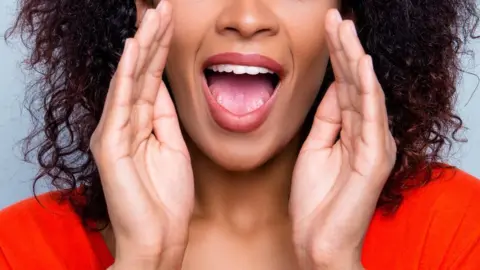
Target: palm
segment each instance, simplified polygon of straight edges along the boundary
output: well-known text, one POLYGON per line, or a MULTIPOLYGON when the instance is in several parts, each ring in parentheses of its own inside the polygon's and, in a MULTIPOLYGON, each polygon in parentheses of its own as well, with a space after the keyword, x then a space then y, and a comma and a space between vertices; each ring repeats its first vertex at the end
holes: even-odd
POLYGON ((145 14, 145 18, 135 36, 125 49, 110 87, 101 120, 92 137, 91 146, 100 174, 110 217, 117 242, 121 242, 120 247, 133 246, 140 249, 143 255, 155 255, 167 247, 184 245, 190 216, 193 208, 193 175, 187 148, 183 139, 173 103, 161 78, 165 65, 173 30, 170 5, 166 2, 155 10, 150 10, 145 14))
POLYGON ((389 130, 383 92, 373 70, 369 56, 365 54, 358 39, 352 30, 353 22, 336 20, 333 12, 329 12, 326 25, 328 36, 327 40, 330 52, 330 58, 335 75, 335 82, 330 86, 317 110, 312 128, 299 154, 293 174, 290 207, 294 229, 294 242, 303 249, 318 245, 331 251, 359 247, 384 183, 395 161, 395 143, 389 130))
MULTIPOLYGON (((121 222, 131 224, 126 226, 133 226, 141 229, 134 239, 141 239, 145 243, 154 235, 163 235, 188 224, 193 205, 193 176, 188 152, 181 142, 181 136, 178 131, 179 127, 176 121, 176 115, 169 97, 165 96, 155 101, 155 106, 138 100, 136 105, 137 109, 124 127, 123 134, 129 134, 130 140, 122 140, 116 146, 125 154, 118 159, 118 174, 117 181, 126 183, 130 182, 129 189, 135 186, 130 179, 138 179, 131 174, 137 175, 142 185, 137 192, 124 193, 124 199, 128 204, 128 209, 123 208, 121 213, 112 217, 121 216, 121 222), (152 111, 157 120, 148 119, 142 120, 142 112, 152 111), (180 136, 179 144, 171 140, 161 141, 164 136, 180 136)), ((168 92, 162 87, 160 91, 168 92)))
MULTIPOLYGON (((325 145, 323 139, 310 136, 304 144, 298 156, 293 176, 291 203, 291 211, 294 215, 294 221, 305 220, 314 216, 317 212, 321 211, 322 207, 328 205, 330 201, 339 190, 345 180, 339 181, 340 174, 342 174, 342 179, 351 174, 354 166, 350 161, 355 159, 353 149, 349 146, 355 144, 353 139, 344 132, 337 141, 332 144, 325 145)), ((325 98, 331 97, 335 86, 333 85, 329 90, 329 96, 325 98)), ((338 125, 342 130, 346 130, 344 126, 340 127, 341 123, 329 123, 332 125, 338 125)), ((324 120, 316 118, 315 122, 324 120)), ((345 112, 347 117, 350 112, 345 112)), ((339 128, 332 127, 336 130, 339 128)))
POLYGON ((155 180, 151 182, 153 192, 152 197, 158 199, 157 203, 163 205, 162 209, 169 218, 173 220, 178 220, 178 222, 188 222, 191 212, 193 204, 193 175, 189 159, 184 153, 174 150, 166 145, 163 148, 152 134, 149 139, 153 142, 145 141, 145 150, 138 152, 138 157, 133 160, 135 164, 144 164, 147 177, 155 180))
MULTIPOLYGON (((354 146, 362 143, 361 130, 363 119, 358 110, 361 110, 361 104, 353 104, 349 102, 350 98, 340 96, 349 92, 337 93, 338 83, 333 82, 323 102, 328 107, 328 114, 337 111, 337 116, 325 117, 317 114, 311 135, 306 140, 298 156, 293 178, 295 181, 292 187, 292 211, 297 215, 296 220, 304 219, 318 211, 332 199, 345 183, 346 179, 354 173, 363 175, 362 171, 365 167, 358 163, 362 158, 354 146), (331 140, 333 133, 337 133, 341 129, 339 140, 334 141, 324 141, 327 135, 331 140), (320 127, 318 122, 323 122, 320 126, 328 125, 331 134, 325 134, 325 129, 320 127), (315 134, 321 136, 316 138, 315 134), (341 100, 347 101, 342 103, 341 100), (333 108, 338 105, 337 109, 333 108)), ((350 88, 352 85, 343 87, 350 88)))
POLYGON ((138 100, 136 107, 141 111, 140 107, 144 106, 143 110, 154 118, 146 117, 145 121, 141 120, 142 115, 132 116, 130 124, 126 127, 132 135, 134 141, 138 141, 138 146, 135 152, 129 156, 129 160, 145 183, 147 191, 151 193, 149 196, 158 204, 162 206, 158 211, 163 211, 162 215, 167 215, 170 220, 175 220, 179 223, 183 223, 188 222, 193 205, 193 174, 188 151, 181 135, 176 113, 171 99, 165 86, 162 81, 158 95, 154 103, 138 100))

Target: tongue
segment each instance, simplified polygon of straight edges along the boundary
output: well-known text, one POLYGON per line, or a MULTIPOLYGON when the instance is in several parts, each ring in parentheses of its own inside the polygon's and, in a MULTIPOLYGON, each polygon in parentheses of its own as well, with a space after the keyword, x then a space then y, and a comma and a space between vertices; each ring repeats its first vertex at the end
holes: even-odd
POLYGON ((255 75, 251 75, 245 74, 239 75, 231 73, 219 73, 215 72, 209 76, 209 87, 211 92, 217 103, 232 113, 238 115, 244 115, 256 110, 265 104, 273 93, 274 89, 268 75, 261 74, 255 75))

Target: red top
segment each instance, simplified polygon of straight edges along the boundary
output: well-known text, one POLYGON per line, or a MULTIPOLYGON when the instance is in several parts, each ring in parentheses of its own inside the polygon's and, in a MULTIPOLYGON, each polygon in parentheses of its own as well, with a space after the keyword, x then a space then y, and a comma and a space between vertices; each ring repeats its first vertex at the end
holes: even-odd
MULTIPOLYGON (((422 188, 408 192, 403 203, 395 215, 387 217, 378 212, 374 217, 365 241, 363 253, 363 262, 366 269, 371 270, 380 269, 384 270, 435 269, 480 269, 480 181, 462 171, 451 169, 444 169, 441 177, 422 188)), ((66 203, 58 204, 51 193, 38 197, 43 207, 34 199, 27 199, 0 212, 0 269, 28 270, 33 269, 40 270, 44 269, 53 270, 67 269, 89 270, 105 269, 114 262, 100 233, 85 231, 77 217, 66 203)))

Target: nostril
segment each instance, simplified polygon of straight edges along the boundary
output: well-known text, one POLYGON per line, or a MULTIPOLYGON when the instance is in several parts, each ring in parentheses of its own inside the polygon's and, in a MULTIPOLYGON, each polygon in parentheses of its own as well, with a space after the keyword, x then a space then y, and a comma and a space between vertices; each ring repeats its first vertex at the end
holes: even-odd
POLYGON ((232 27, 226 27, 225 30, 227 31, 234 32, 238 32, 238 30, 236 28, 232 27))
POLYGON ((270 36, 275 35, 276 32, 271 29, 267 28, 263 28, 249 27, 245 26, 240 28, 232 27, 227 27, 222 30, 223 33, 229 35, 236 35, 240 36, 244 38, 252 38, 260 36, 270 36))
POLYGON ((271 36, 275 35, 278 31, 278 27, 275 22, 265 21, 262 19, 254 18, 250 16, 245 16, 249 18, 237 19, 230 18, 229 20, 218 22, 216 27, 218 32, 221 34, 226 35, 238 36, 242 38, 253 38, 261 36, 271 36))

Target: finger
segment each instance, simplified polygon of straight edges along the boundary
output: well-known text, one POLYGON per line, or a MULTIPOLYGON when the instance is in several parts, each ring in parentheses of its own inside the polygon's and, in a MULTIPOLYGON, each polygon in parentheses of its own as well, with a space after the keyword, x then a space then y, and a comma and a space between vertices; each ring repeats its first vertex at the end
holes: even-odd
POLYGON ((138 101, 141 103, 146 103, 152 106, 154 105, 158 91, 162 83, 162 77, 164 70, 171 40, 173 33, 173 25, 171 22, 171 6, 167 1, 163 0, 160 5, 160 14, 162 21, 157 37, 156 46, 153 54, 150 59, 151 59, 146 71, 144 79, 143 87, 139 96, 138 101))
POLYGON ((370 146, 375 146, 377 150, 385 147, 386 130, 388 130, 387 114, 384 94, 375 74, 373 67, 372 61, 370 56, 366 55, 361 58, 359 65, 361 87, 359 88, 361 92, 362 112, 362 138, 365 143, 370 146))
POLYGON ((346 56, 343 49, 339 36, 339 28, 342 22, 341 14, 336 9, 332 9, 327 12, 326 20, 327 42, 330 54, 330 60, 334 72, 338 102, 340 108, 342 112, 342 134, 346 135, 341 137, 346 140, 342 140, 346 146, 350 145, 347 138, 353 138, 354 122, 355 122, 352 113, 356 110, 353 106, 351 98, 349 94, 351 91, 348 89, 351 87, 350 80, 348 76, 349 70, 346 56))
POLYGON ((338 26, 338 36, 343 49, 342 52, 346 58, 345 67, 344 66, 349 82, 348 92, 347 90, 343 94, 349 97, 343 97, 349 100, 349 105, 348 110, 352 110, 348 113, 349 117, 345 117, 345 125, 347 128, 347 132, 353 139, 361 136, 362 128, 361 121, 362 117, 361 114, 362 106, 360 92, 359 88, 361 88, 359 75, 358 73, 359 61, 365 54, 364 50, 357 36, 354 23, 349 20, 345 20, 338 26))
POLYGON ((359 60, 366 54, 361 44, 356 31, 354 23, 349 20, 345 20, 347 21, 343 21, 339 27, 339 38, 343 51, 346 57, 346 62, 349 74, 350 74, 351 81, 358 89, 360 86, 360 81, 358 73, 359 60))
POLYGON ((148 70, 148 66, 152 63, 152 60, 156 54, 161 40, 163 35, 165 34, 165 30, 166 30, 171 21, 171 7, 170 2, 169 4, 167 0, 161 0, 157 6, 155 10, 157 13, 160 19, 160 23, 158 27, 158 29, 154 38, 154 40, 149 53, 147 57, 148 64, 146 65, 148 70))
POLYGON ((359 238, 356 240, 362 241, 364 234, 370 223, 371 218, 375 210, 378 199, 388 177, 393 165, 387 160, 390 158, 388 148, 385 142, 385 137, 386 113, 386 106, 383 92, 374 72, 371 56, 365 55, 360 58, 358 67, 359 73, 361 99, 362 105, 362 140, 356 140, 357 155, 354 156, 353 167, 354 171, 350 179, 339 194, 336 204, 337 209, 343 209, 339 215, 336 214, 337 224, 353 224, 352 229, 356 231, 359 238), (362 207, 352 207, 362 205, 362 207))
POLYGON ((143 72, 149 62, 148 57, 157 32, 159 28, 160 23, 160 19, 159 15, 157 11, 153 9, 148 9, 145 14, 138 30, 134 37, 138 42, 140 49, 138 60, 135 71, 135 78, 139 79, 138 78, 143 72))
POLYGON ((302 150, 306 150, 331 148, 335 142, 341 127, 341 113, 336 92, 336 83, 333 83, 328 89, 319 106, 316 112, 311 130, 303 146, 302 150))
MULTIPOLYGON (((135 39, 127 39, 125 43, 125 48, 119 62, 115 75, 113 76, 104 106, 104 110, 101 119, 104 135, 109 143, 117 143, 122 141, 122 132, 111 132, 121 130, 129 121, 132 108, 132 89, 135 84, 134 75, 137 59, 138 61, 138 44, 135 39)), ((103 161, 98 163, 98 168, 102 176, 101 182, 109 209, 122 209, 122 204, 125 200, 132 201, 138 199, 127 196, 128 198, 123 197, 119 200, 119 194, 126 195, 135 195, 142 194, 143 190, 143 186, 137 181, 130 181, 138 178, 137 172, 133 164, 126 155, 128 150, 124 153, 120 153, 121 158, 117 159, 111 159, 111 156, 103 161), (120 167, 122 172, 127 172, 127 175, 117 175, 120 167)), ((102 153, 108 156, 109 153, 102 153)))
POLYGON ((346 83, 347 79, 344 68, 346 61, 347 61, 343 51, 342 45, 338 36, 338 29, 342 21, 340 13, 336 9, 332 9, 327 12, 326 21, 327 43, 330 54, 330 58, 335 77, 336 83, 346 83))
POLYGON ((182 152, 188 159, 188 154, 185 142, 181 133, 180 127, 178 119, 175 108, 169 93, 164 83, 162 83, 157 95, 154 108, 154 114, 153 125, 154 133, 158 141, 163 145, 165 145, 170 148, 182 152))
POLYGON ((145 46, 145 48, 149 48, 148 55, 143 67, 140 69, 139 80, 137 85, 138 91, 135 98, 135 106, 132 115, 132 121, 135 132, 135 138, 132 145, 131 151, 135 152, 142 142, 152 134, 153 122, 153 116, 154 104, 158 90, 161 84, 163 69, 166 61, 155 56, 159 54, 162 58, 166 58, 167 51, 161 46, 168 47, 171 36, 165 37, 165 32, 166 28, 170 23, 170 7, 167 1, 162 1, 154 11, 160 20, 156 25, 157 29, 153 40, 148 40, 151 44, 145 46), (163 41, 168 38, 167 42, 163 41))
POLYGON ((138 58, 138 45, 135 39, 127 39, 124 51, 120 60, 118 66, 114 79, 107 95, 107 100, 104 107, 104 112, 102 116, 105 120, 104 125, 104 129, 115 130, 121 129, 128 123, 132 107, 132 90, 135 84, 134 75, 136 65, 138 58))

